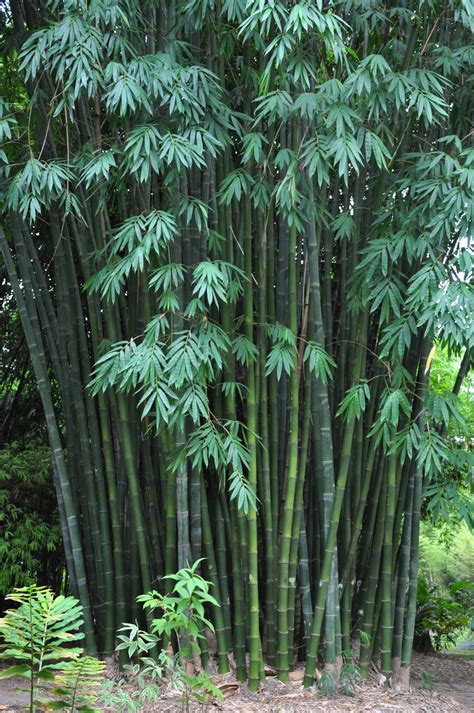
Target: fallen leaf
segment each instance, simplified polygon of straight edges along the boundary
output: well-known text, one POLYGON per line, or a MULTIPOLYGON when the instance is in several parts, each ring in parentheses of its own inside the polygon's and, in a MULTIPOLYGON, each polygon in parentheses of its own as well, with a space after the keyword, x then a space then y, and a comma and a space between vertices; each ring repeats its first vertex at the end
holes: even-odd
POLYGON ((225 699, 235 694, 240 688, 240 683, 224 683, 218 686, 217 686, 220 691, 225 699))
POLYGON ((304 676, 304 670, 300 669, 302 670, 298 670, 289 672, 289 679, 295 681, 303 680, 304 676))

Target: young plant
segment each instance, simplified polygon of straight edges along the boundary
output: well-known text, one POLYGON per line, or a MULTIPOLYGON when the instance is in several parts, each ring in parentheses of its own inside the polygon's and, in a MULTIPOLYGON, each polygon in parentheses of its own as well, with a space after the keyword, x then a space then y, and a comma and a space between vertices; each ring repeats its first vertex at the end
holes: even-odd
POLYGON ((168 575, 164 578, 175 582, 172 592, 167 595, 162 595, 156 590, 138 597, 146 609, 161 610, 162 616, 152 621, 152 632, 169 640, 174 634, 177 642, 179 659, 181 664, 180 675, 175 682, 183 692, 183 702, 184 710, 188 711, 190 698, 204 701, 210 696, 223 697, 218 688, 213 684, 210 676, 204 672, 189 674, 187 670, 187 664, 191 660, 193 653, 200 654, 199 639, 205 638, 202 631, 205 626, 214 631, 213 625, 205 616, 205 605, 219 606, 218 602, 209 592, 211 584, 198 574, 197 569, 203 559, 199 559, 191 567, 181 569, 175 574, 168 575))
POLYGON ((210 595, 209 590, 212 585, 197 573, 197 568, 203 560, 199 559, 189 568, 183 568, 175 574, 168 575, 162 578, 176 582, 170 595, 163 595, 156 590, 140 596, 136 599, 143 603, 144 609, 154 610, 159 609, 163 612, 160 618, 153 620, 152 631, 160 636, 171 637, 174 633, 177 639, 179 652, 185 661, 190 661, 193 652, 200 654, 198 639, 203 638, 202 630, 205 625, 213 630, 212 623, 205 618, 205 605, 220 606, 215 598, 210 595))
POLYGON ((98 693, 98 688, 103 679, 103 674, 105 663, 93 657, 84 656, 84 657, 61 663, 61 668, 55 677, 54 686, 49 692, 55 696, 55 701, 43 701, 46 709, 67 710, 73 712, 78 711, 93 711, 98 710, 95 706, 98 693))
POLYGON ((434 682, 433 679, 430 674, 425 671, 422 672, 422 677, 419 686, 420 688, 426 690, 433 690, 434 686, 434 682))
MULTIPOLYGON (((144 608, 152 611, 160 610, 161 616, 152 620, 151 633, 143 632, 135 624, 125 624, 120 631, 129 633, 119 635, 120 642, 116 650, 126 650, 131 660, 135 657, 139 661, 130 667, 133 674, 139 678, 140 691, 131 694, 132 708, 135 699, 157 693, 157 687, 146 683, 146 679, 161 680, 168 676, 172 687, 182 692, 183 710, 189 711, 189 700, 207 701, 210 695, 222 699, 222 694, 213 683, 210 675, 203 671, 190 673, 187 669, 194 654, 201 654, 199 640, 204 638, 202 631, 205 626, 214 631, 213 624, 205 617, 205 605, 220 606, 209 591, 212 584, 198 574, 197 569, 203 559, 199 559, 191 567, 181 569, 175 574, 168 575, 164 578, 175 582, 171 593, 163 595, 155 590, 139 596, 137 600, 143 603, 144 608), (173 638, 177 643, 177 652, 173 655, 166 649, 162 649, 155 658, 150 653, 158 644, 159 640, 170 642, 173 638)), ((128 695, 120 685, 117 690, 120 700, 115 701, 120 705, 127 702, 128 695)), ((111 692, 107 690, 104 695, 110 699, 111 692)))
POLYGON ((119 631, 118 638, 120 642, 117 647, 117 651, 126 651, 131 663, 124 666, 124 670, 133 680, 134 686, 132 691, 128 685, 128 680, 124 677, 117 682, 111 681, 104 683, 101 690, 100 701, 106 707, 128 712, 140 711, 144 704, 156 701, 161 694, 163 687, 163 682, 167 680, 171 686, 177 687, 182 673, 182 669, 179 654, 172 654, 167 650, 163 649, 154 656, 150 655, 150 651, 158 646, 159 638, 154 634, 140 630, 137 624, 127 623, 119 631))
POLYGON ((100 703, 104 708, 131 713, 137 712, 142 710, 144 705, 156 702, 161 694, 161 687, 156 683, 146 681, 141 673, 134 680, 134 685, 132 689, 130 683, 126 678, 122 678, 118 681, 107 681, 102 684, 100 695, 100 703))
POLYGON ((354 695, 358 685, 362 681, 359 668, 349 659, 344 661, 340 672, 339 681, 343 691, 344 695, 349 696, 354 695))
POLYGON ((0 621, 0 636, 3 641, 1 658, 13 660, 17 663, 0 672, 0 679, 18 676, 28 680, 30 697, 29 712, 34 713, 38 706, 74 710, 90 710, 95 700, 94 688, 98 682, 104 665, 91 658, 80 659, 83 648, 73 645, 85 636, 80 630, 83 623, 81 605, 75 597, 55 596, 52 591, 44 587, 30 586, 16 589, 5 598, 20 605, 15 609, 9 609, 0 621), (45 688, 55 697, 55 701, 46 701, 38 698, 39 690, 45 688))
POLYGON ((338 684, 337 675, 332 671, 327 671, 322 673, 321 677, 318 682, 317 686, 324 696, 330 698, 334 696, 337 692, 338 684))

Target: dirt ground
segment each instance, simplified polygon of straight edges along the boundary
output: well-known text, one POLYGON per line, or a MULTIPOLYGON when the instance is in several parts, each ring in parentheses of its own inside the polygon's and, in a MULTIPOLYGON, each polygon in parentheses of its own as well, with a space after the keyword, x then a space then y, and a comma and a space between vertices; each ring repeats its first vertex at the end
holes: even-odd
MULTIPOLYGON (((397 692, 385 686, 375 670, 366 682, 356 686, 350 696, 339 694, 332 698, 324 698, 317 689, 302 689, 302 671, 292 672, 293 679, 284 684, 269 676, 266 683, 257 694, 251 694, 246 686, 237 684, 230 674, 215 678, 225 695, 225 699, 212 704, 193 704, 189 710, 205 713, 231 712, 236 713, 299 713, 305 711, 336 713, 357 713, 366 711, 373 713, 398 712, 437 713, 452 711, 459 713, 474 713, 474 661, 448 654, 438 655, 415 655, 412 669, 412 689, 408 692, 397 692)), ((28 694, 16 692, 15 688, 23 683, 19 680, 1 680, 0 685, 0 713, 14 713, 27 709, 28 694)), ((182 706, 173 694, 169 693, 160 698, 159 702, 145 707, 142 711, 156 711, 162 713, 176 713, 182 710, 182 706)))

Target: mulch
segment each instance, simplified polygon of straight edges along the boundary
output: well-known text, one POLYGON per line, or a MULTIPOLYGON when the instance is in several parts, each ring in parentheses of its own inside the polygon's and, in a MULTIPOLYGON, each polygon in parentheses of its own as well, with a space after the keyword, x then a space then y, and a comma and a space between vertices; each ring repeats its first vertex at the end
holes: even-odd
MULTIPOLYGON (((257 693, 250 692, 247 686, 236 681, 232 673, 215 676, 215 682, 220 688, 225 698, 211 703, 190 703, 189 710, 193 712, 208 713, 230 712, 237 713, 299 713, 304 711, 336 713, 357 713, 361 712, 382 713, 438 713, 454 711, 458 713, 474 713, 474 661, 464 660, 447 655, 415 655, 412 668, 412 689, 403 693, 387 687, 383 677, 374 669, 367 680, 355 683, 351 687, 350 695, 344 695, 340 692, 332 698, 325 697, 316 686, 308 690, 302 687, 303 669, 297 669, 290 674, 291 680, 282 684, 275 676, 270 675, 257 693), (433 685, 433 690, 425 690, 419 685, 433 685)), ((179 692, 165 691, 157 702, 141 707, 143 713, 154 711, 161 713, 178 713, 184 711, 179 692)), ((25 699, 14 699, 14 682, 2 681, 0 687, 0 713, 15 713, 26 710, 25 699)))
MULTIPOLYGON (((324 697, 317 687, 306 689, 302 688, 303 669, 298 669, 290 674, 293 680, 283 683, 273 676, 267 676, 267 681, 257 693, 252 693, 245 684, 240 684, 229 674, 215 677, 215 682, 221 689, 226 699, 208 704, 190 704, 189 711, 204 713, 217 713, 221 711, 249 713, 299 713, 305 711, 340 713, 357 713, 361 712, 382 713, 438 713, 453 711, 460 713, 474 713, 473 661, 454 660, 449 656, 416 656, 412 668, 412 688, 408 691, 396 691, 386 686, 385 679, 374 669, 367 680, 353 685, 349 696, 339 693, 331 698, 324 697), (433 690, 422 689, 420 685, 431 685, 433 690)), ((182 703, 178 702, 179 694, 167 691, 158 702, 142 710, 164 713, 177 713, 182 710, 182 703)))

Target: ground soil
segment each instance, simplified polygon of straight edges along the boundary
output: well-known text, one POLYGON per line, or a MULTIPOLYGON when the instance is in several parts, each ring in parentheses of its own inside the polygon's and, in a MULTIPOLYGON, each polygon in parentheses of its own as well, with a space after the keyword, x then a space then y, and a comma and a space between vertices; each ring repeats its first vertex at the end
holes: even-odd
MULTIPOLYGON (((305 711, 336 713, 357 713, 364 711, 374 713, 397 712, 437 713, 452 711, 459 713, 474 713, 474 661, 451 655, 418 655, 414 657, 412 672, 412 686, 409 692, 398 692, 388 688, 376 670, 372 672, 368 681, 355 685, 350 695, 339 694, 332 698, 324 698, 317 689, 302 689, 302 670, 296 670, 288 683, 283 684, 270 675, 266 683, 257 694, 250 693, 246 685, 238 685, 231 675, 217 677, 216 681, 226 695, 225 699, 212 704, 192 704, 189 710, 210 713, 222 711, 237 713, 299 713, 305 711)), ((0 680, 0 713, 10 713, 27 710, 28 696, 15 690, 17 686, 22 685, 21 680, 0 680)), ((143 708, 144 712, 176 713, 182 710, 182 705, 172 693, 168 693, 160 698, 158 703, 143 708)))

